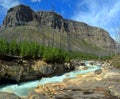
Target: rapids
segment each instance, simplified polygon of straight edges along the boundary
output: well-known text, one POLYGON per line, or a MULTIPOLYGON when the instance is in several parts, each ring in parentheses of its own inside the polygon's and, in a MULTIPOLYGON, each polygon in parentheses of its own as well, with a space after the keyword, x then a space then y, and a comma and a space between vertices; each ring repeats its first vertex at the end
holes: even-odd
POLYGON ((37 86, 41 84, 43 85, 47 83, 49 83, 62 82, 64 79, 71 78, 71 79, 75 77, 79 74, 83 74, 91 72, 95 72, 94 71, 101 68, 100 66, 93 66, 95 65, 91 66, 87 63, 86 64, 88 68, 89 69, 83 70, 78 70, 72 71, 68 73, 66 73, 60 76, 55 76, 51 77, 43 78, 42 79, 28 82, 22 83, 18 85, 19 84, 14 84, 8 85, 0 86, 0 92, 4 92, 13 93, 19 96, 26 96, 29 94, 27 93, 33 92, 31 91, 37 87, 37 86))

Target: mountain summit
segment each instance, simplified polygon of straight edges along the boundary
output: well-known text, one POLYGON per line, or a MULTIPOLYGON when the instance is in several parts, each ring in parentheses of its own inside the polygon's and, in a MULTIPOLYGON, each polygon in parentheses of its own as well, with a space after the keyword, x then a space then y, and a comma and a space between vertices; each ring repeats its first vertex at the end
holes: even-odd
POLYGON ((28 41, 33 41, 38 42, 47 46, 58 47, 66 50, 73 51, 80 51, 90 53, 100 54, 104 54, 108 52, 113 51, 116 47, 115 41, 110 37, 108 32, 103 29, 95 27, 90 26, 85 23, 81 22, 74 21, 66 19, 65 19, 60 15, 54 12, 40 11, 36 12, 31 9, 30 7, 23 5, 19 5, 9 9, 6 16, 0 29, 0 38, 4 38, 10 41, 14 39, 14 40, 21 41, 27 40, 28 41))
POLYGON ((35 12, 33 11, 32 10, 32 9, 26 6, 22 5, 19 5, 13 8, 10 8, 7 12, 7 16, 5 18, 3 22, 3 25, 6 27, 16 26, 23 25, 26 23, 31 21, 37 18, 37 16, 35 12))

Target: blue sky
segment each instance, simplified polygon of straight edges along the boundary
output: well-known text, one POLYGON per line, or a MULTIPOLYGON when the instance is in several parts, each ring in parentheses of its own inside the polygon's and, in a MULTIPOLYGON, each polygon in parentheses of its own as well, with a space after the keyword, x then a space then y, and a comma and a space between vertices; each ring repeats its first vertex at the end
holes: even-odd
POLYGON ((120 23, 120 0, 0 0, 0 24, 2 24, 2 22, 6 14, 8 9, 11 7, 15 6, 19 4, 24 4, 31 7, 32 9, 36 11, 41 10, 50 10, 54 9, 55 11, 56 12, 62 15, 64 18, 69 19, 80 21, 84 22, 90 25, 99 27, 103 28, 109 32, 112 37, 114 36, 114 29, 118 27, 120 23))

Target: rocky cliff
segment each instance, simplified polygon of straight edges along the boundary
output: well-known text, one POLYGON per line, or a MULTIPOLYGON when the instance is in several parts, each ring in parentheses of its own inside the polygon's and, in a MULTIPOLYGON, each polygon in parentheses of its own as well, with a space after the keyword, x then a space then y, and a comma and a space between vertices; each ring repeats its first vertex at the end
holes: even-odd
POLYGON ((5 18, 3 22, 3 25, 6 27, 10 27, 14 26, 25 25, 26 23, 31 21, 37 18, 37 16, 35 12, 31 9, 29 7, 22 5, 20 5, 13 8, 10 8, 7 12, 7 16, 5 18))
POLYGON ((52 64, 47 64, 46 62, 39 60, 22 60, 22 61, 19 59, 13 59, 15 60, 7 61, 0 60, 0 82, 1 84, 10 83, 20 83, 20 82, 33 80, 40 79, 43 77, 48 77, 56 75, 60 75, 67 72, 74 70, 75 66, 74 65, 66 64, 56 64, 58 63, 52 64))
POLYGON ((115 41, 110 37, 108 32, 100 28, 90 26, 84 23, 70 20, 65 19, 61 16, 58 14, 54 12, 39 11, 37 12, 33 11, 31 8, 24 5, 19 5, 15 7, 9 9, 1 27, 0 32, 0 36, 1 38, 5 38, 9 40, 15 39, 18 41, 25 40, 32 41, 36 41, 45 45, 49 46, 53 46, 58 47, 69 50, 70 51, 79 51, 91 53, 100 54, 102 55, 109 51, 113 51, 115 48, 115 41))

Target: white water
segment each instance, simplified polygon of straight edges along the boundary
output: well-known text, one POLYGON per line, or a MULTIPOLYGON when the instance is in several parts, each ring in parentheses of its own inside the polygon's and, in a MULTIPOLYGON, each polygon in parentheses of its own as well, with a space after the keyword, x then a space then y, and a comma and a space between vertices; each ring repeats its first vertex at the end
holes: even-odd
POLYGON ((28 95, 29 91, 30 92, 39 85, 42 84, 43 85, 47 83, 62 82, 64 79, 69 78, 73 78, 77 76, 79 74, 84 74, 90 72, 92 72, 100 68, 99 66, 88 66, 88 69, 86 70, 80 70, 72 71, 68 73, 63 74, 65 75, 51 77, 49 78, 43 78, 39 80, 28 82, 20 84, 21 85, 15 84, 4 86, 0 86, 0 92, 6 92, 13 93, 19 96, 24 96, 28 95))

